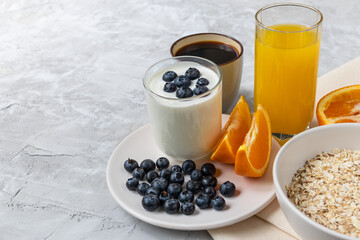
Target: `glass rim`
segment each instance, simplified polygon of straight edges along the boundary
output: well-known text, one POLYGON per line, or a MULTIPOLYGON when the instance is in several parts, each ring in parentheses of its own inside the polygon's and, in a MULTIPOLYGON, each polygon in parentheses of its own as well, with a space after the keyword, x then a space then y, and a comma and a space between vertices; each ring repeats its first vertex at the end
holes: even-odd
POLYGON ((296 33, 309 31, 319 27, 321 24, 323 20, 323 16, 321 12, 316 8, 309 5, 297 3, 276 3, 278 4, 274 4, 268 5, 258 10, 255 15, 256 24, 257 24, 266 29, 272 31, 276 32, 289 33, 296 33), (279 7, 280 6, 290 6, 301 7, 309 9, 319 14, 320 18, 315 24, 309 27, 304 30, 296 31, 284 31, 273 29, 270 27, 264 24, 258 19, 258 15, 262 12, 268 9, 275 7, 279 7))
POLYGON ((145 73, 144 77, 143 78, 143 85, 146 90, 147 91, 151 94, 159 98, 171 101, 174 101, 185 102, 204 97, 208 95, 218 88, 218 87, 222 81, 222 72, 219 66, 215 63, 207 59, 200 57, 183 55, 185 56, 180 56, 167 58, 159 61, 150 66, 145 73), (207 62, 214 66, 217 70, 219 74, 218 74, 214 71, 218 76, 218 79, 216 84, 208 91, 199 95, 193 95, 192 97, 186 98, 174 98, 166 97, 156 93, 149 88, 146 83, 146 80, 150 70, 157 65, 164 62, 172 60, 182 59, 182 58, 191 60, 192 59, 196 59, 207 62))

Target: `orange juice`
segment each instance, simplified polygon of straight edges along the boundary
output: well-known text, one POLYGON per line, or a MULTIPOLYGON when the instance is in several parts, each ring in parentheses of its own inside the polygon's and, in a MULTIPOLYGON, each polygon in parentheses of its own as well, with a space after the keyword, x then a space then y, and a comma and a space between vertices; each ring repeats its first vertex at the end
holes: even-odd
POLYGON ((255 44, 255 71, 254 106, 261 104, 265 107, 269 114, 273 133, 289 134, 291 135, 296 134, 306 129, 313 117, 319 54, 320 44, 320 31, 310 29, 304 25, 290 24, 282 24, 280 25, 273 25, 268 28, 262 28, 257 25, 255 44))

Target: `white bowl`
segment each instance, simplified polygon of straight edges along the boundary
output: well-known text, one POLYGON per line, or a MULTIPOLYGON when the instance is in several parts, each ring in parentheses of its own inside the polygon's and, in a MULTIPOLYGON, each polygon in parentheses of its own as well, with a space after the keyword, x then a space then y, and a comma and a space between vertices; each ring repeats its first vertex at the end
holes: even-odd
POLYGON ((306 160, 310 159, 318 154, 322 152, 329 152, 336 148, 343 148, 351 150, 360 150, 360 123, 341 123, 322 126, 310 129, 303 132, 294 137, 283 146, 278 153, 275 159, 273 170, 273 177, 276 194, 279 204, 287 219, 293 228, 302 239, 315 239, 320 240, 343 239, 356 239, 329 229, 319 224, 312 220, 299 210, 296 207, 288 198, 285 186, 291 182, 293 176, 297 170, 305 164, 306 160))

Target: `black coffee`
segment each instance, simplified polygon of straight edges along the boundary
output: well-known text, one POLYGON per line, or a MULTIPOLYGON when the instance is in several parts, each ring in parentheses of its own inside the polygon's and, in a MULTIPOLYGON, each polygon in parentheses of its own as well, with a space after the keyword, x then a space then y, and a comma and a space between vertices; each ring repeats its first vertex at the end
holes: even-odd
POLYGON ((223 64, 227 62, 231 61, 238 57, 239 55, 238 51, 233 47, 230 45, 220 42, 211 41, 207 41, 205 42, 199 42, 189 45, 183 47, 178 50, 175 54, 177 56, 189 55, 192 56, 197 56, 205 58, 214 62, 217 64, 223 64))

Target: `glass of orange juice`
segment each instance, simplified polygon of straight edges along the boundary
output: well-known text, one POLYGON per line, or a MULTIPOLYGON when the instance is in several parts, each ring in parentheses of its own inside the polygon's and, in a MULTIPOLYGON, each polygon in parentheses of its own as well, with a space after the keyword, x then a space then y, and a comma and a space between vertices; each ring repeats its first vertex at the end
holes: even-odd
POLYGON ((313 117, 318 67, 321 33, 322 13, 314 7, 301 4, 284 3, 266 6, 258 11, 255 16, 256 20, 255 53, 255 70, 254 101, 255 111, 258 104, 263 105, 269 113, 273 135, 281 140, 287 139, 305 130, 308 126, 313 117))

